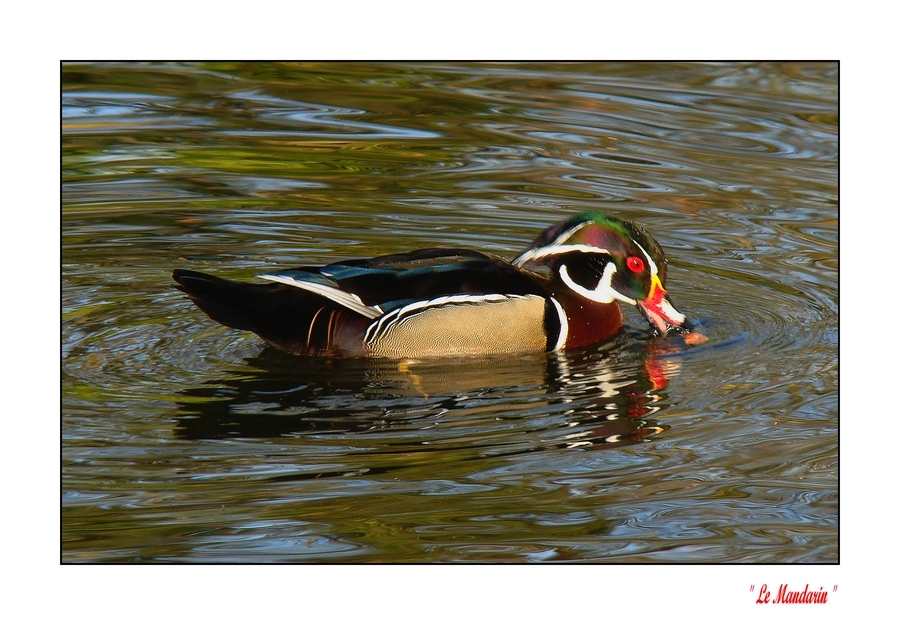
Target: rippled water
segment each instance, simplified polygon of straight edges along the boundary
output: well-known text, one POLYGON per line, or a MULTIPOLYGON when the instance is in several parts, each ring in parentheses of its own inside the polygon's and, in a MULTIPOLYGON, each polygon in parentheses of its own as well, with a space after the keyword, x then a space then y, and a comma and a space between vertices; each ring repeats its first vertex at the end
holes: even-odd
POLYGON ((837 257, 837 64, 269 64, 69 65, 63 67, 62 368, 62 559, 67 562, 132 561, 382 561, 836 562, 838 558, 837 257), (580 211, 600 208, 641 223, 662 243, 670 260, 668 287, 680 309, 702 320, 711 340, 700 347, 651 337, 644 319, 627 310, 628 328, 610 344, 588 352, 416 363, 297 358, 264 347, 255 336, 213 324, 171 285, 170 270, 180 266, 247 281, 268 270, 440 245, 469 247, 513 258, 545 227, 580 211))

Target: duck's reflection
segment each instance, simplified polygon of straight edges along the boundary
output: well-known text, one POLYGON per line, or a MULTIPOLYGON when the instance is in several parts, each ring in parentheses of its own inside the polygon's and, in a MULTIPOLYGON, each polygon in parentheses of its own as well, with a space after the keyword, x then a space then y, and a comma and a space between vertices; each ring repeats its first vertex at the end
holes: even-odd
POLYGON ((438 416, 443 423, 464 422, 468 437, 473 423, 515 420, 518 440, 527 432, 530 449, 553 447, 614 447, 642 442, 665 430, 652 416, 666 405, 666 386, 679 367, 678 359, 657 357, 667 347, 658 341, 631 341, 622 336, 603 349, 571 354, 540 354, 492 359, 467 359, 432 361, 327 359, 294 357, 270 348, 247 361, 248 368, 182 391, 176 433, 184 438, 271 437, 371 431, 422 429, 438 416))

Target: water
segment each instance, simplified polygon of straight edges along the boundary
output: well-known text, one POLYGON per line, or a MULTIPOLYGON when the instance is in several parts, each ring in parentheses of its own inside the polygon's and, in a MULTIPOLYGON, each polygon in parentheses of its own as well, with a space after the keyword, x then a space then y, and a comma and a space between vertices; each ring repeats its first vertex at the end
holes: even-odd
POLYGON ((835 64, 232 64, 68 65, 63 67, 62 362, 62 559, 66 562, 155 561, 180 562, 836 562, 838 558, 837 68, 835 64), (668 287, 679 309, 702 320, 710 341, 697 347, 651 337, 645 320, 629 309, 627 329, 609 344, 587 352, 419 363, 307 360, 266 349, 255 336, 213 324, 171 285, 170 271, 178 266, 247 281, 269 270, 438 245, 469 247, 513 258, 547 225, 591 208, 608 210, 643 225, 661 242, 670 260, 668 287))

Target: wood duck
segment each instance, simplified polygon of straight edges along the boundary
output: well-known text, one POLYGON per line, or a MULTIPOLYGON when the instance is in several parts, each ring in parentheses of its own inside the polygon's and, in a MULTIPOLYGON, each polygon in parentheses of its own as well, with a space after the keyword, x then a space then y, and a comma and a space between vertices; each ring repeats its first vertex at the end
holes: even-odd
POLYGON ((547 229, 512 262, 493 255, 462 249, 425 249, 414 252, 338 262, 322 267, 304 267, 260 275, 268 284, 254 284, 231 281, 189 270, 174 270, 173 277, 181 290, 212 319, 226 326, 254 332, 272 346, 294 354, 310 355, 412 358, 579 349, 604 342, 616 334, 624 323, 618 301, 636 305, 657 333, 691 329, 694 324, 674 308, 665 292, 666 262, 662 248, 647 232, 630 222, 597 212, 580 214, 547 229))

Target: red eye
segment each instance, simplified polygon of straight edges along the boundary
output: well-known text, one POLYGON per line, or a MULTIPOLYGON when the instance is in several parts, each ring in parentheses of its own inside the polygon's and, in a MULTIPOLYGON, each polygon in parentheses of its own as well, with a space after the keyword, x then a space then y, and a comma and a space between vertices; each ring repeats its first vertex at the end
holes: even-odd
POLYGON ((644 269, 644 264, 643 260, 638 257, 634 256, 629 256, 626 261, 628 267, 631 271, 635 273, 641 273, 644 269))

